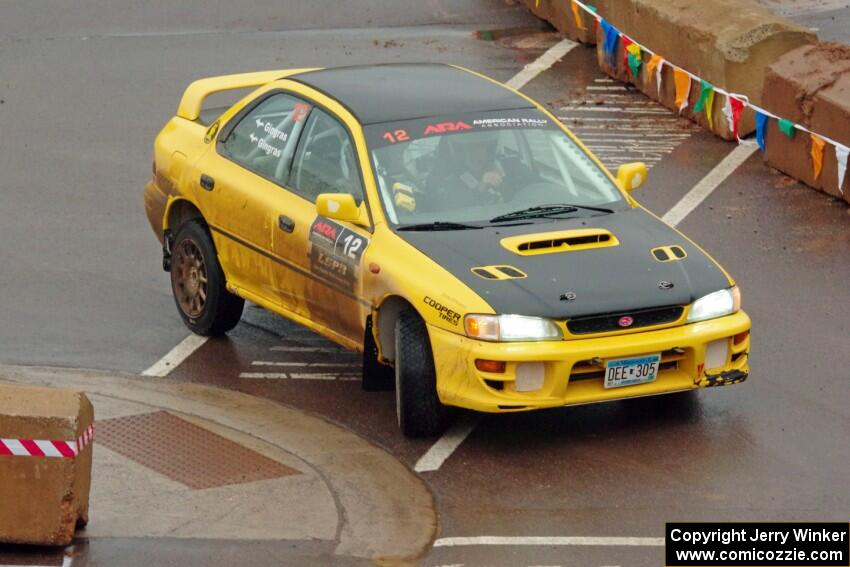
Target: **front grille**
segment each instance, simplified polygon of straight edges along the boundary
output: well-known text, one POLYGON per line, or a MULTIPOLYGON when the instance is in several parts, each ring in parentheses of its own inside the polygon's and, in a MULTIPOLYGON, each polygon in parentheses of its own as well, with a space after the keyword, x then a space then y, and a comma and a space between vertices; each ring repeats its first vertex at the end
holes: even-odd
POLYGON ((667 307, 655 308, 628 312, 582 317, 571 319, 566 324, 570 333, 576 335, 600 333, 615 331, 623 331, 675 322, 681 317, 684 308, 680 306, 669 306, 667 307), (624 316, 632 317, 633 322, 630 326, 621 327, 619 323, 624 316))

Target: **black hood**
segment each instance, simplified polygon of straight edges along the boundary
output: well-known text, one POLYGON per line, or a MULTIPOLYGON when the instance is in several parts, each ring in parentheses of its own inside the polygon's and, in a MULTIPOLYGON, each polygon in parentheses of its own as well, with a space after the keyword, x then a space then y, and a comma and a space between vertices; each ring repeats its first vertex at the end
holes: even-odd
POLYGON ((647 308, 688 304, 704 295, 730 286, 729 280, 713 260, 668 226, 643 210, 639 208, 602 216, 570 219, 508 227, 487 227, 480 230, 439 231, 428 232, 402 231, 396 233, 449 271, 482 297, 497 313, 516 314, 564 319, 581 316, 632 311, 647 308), (587 228, 608 230, 620 243, 613 246, 525 256, 504 248, 500 241, 511 236, 587 228), (494 265, 513 266, 528 275, 523 279, 489 280, 472 273, 471 268, 494 265), (665 262, 658 261, 651 252, 655 247, 678 245, 688 254, 684 259, 665 262), (561 298, 565 295, 575 298, 569 301, 561 298))

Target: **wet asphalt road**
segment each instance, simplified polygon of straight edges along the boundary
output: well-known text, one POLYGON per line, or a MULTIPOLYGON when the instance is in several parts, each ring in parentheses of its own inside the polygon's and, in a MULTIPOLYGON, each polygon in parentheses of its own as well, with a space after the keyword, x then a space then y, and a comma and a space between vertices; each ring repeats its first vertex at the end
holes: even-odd
MULTIPOLYGON (((55 14, 49 2, 3 4, 0 22, 0 237, 0 285, 6 292, 0 304, 0 362, 85 367, 140 372, 186 336, 171 300, 167 276, 159 269, 159 249, 142 213, 141 188, 149 176, 150 147, 155 134, 174 109, 184 86, 194 78, 249 69, 407 60, 452 61, 507 80, 557 39, 531 32, 491 43, 473 38, 475 29, 541 28, 523 9, 496 0, 411 2, 371 2, 361 9, 332 4, 254 2, 247 6, 184 2, 140 9, 84 2, 75 10, 55 14)), ((850 421, 850 215, 846 207, 769 170, 757 155, 749 159, 679 226, 723 263, 743 287, 744 306, 754 320, 751 378, 741 386, 705 391, 686 398, 662 398, 485 418, 439 471, 422 473, 437 498, 442 536, 661 536, 666 521, 733 520, 845 520, 849 519, 850 421)), ((431 443, 405 440, 396 432, 393 393, 364 393, 354 379, 358 360, 304 330, 256 308, 248 308, 242 324, 228 337, 209 341, 171 375, 175 380, 204 382, 268 397, 322 416, 367 437, 412 467, 431 443), (333 379, 255 379, 242 374, 275 371, 275 363, 330 363, 304 369, 333 379)), ((548 104, 612 165, 624 159, 645 159, 653 164, 649 182, 636 196, 651 210, 662 215, 732 150, 732 146, 693 128, 601 76, 591 51, 579 47, 523 90, 548 104), (625 102, 632 112, 608 113, 591 109, 625 102), (662 140, 647 151, 655 133, 662 140)), ((81 545, 74 565, 130 565, 196 560, 200 565, 278 561, 322 565, 329 551, 304 545, 244 544, 229 555, 194 542, 168 540, 160 546, 114 539, 81 545)), ((437 547, 422 563, 426 565, 661 565, 663 548, 560 547, 437 547)), ((0 548, 0 563, 62 564, 59 555, 0 548)), ((823 20, 838 39, 850 17, 845 10, 798 15, 805 22, 823 20)), ((232 549, 220 541, 214 549, 232 549)))

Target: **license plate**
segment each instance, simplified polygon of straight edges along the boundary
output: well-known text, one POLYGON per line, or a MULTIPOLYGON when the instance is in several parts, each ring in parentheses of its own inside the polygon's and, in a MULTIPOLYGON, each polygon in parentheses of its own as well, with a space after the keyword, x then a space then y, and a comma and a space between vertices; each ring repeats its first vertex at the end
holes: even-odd
POLYGON ((660 364, 661 354, 655 354, 638 357, 618 359, 607 361, 606 366, 604 388, 612 388, 628 386, 651 382, 656 379, 660 364))

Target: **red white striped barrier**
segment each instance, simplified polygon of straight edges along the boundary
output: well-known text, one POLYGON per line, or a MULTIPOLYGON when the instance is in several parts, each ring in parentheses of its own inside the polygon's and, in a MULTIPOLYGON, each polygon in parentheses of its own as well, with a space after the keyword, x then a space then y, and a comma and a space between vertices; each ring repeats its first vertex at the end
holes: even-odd
POLYGON ((0 439, 0 455, 43 457, 54 457, 73 458, 92 442, 94 434, 94 423, 86 428, 78 439, 69 441, 36 440, 22 439, 0 439))

